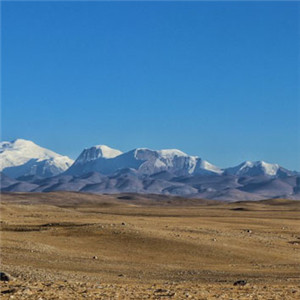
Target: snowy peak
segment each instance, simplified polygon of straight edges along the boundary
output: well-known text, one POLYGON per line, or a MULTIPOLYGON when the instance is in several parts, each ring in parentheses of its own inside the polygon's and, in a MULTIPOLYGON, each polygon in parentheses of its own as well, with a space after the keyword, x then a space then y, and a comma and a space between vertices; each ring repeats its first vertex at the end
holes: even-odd
POLYGON ((17 139, 10 142, 5 141, 1 142, 0 143, 0 151, 2 152, 5 150, 11 149, 15 149, 28 147, 34 147, 38 146, 31 141, 23 139, 17 139))
POLYGON ((146 148, 137 148, 128 152, 134 152, 135 157, 139 159, 145 160, 151 158, 151 157, 169 159, 173 159, 176 157, 180 157, 185 156, 183 157, 187 157, 189 156, 185 153, 177 149, 170 149, 154 150, 146 148))
POLYGON ((95 160, 99 158, 107 158, 105 159, 113 158, 122 154, 122 152, 116 149, 111 148, 105 145, 97 145, 90 148, 84 149, 76 161, 78 163, 83 163, 95 160))
POLYGON ((157 158, 158 156, 156 151, 146 148, 137 148, 135 149, 126 153, 130 154, 128 155, 133 155, 134 158, 138 160, 144 160, 144 161, 157 158))
POLYGON ((164 150, 159 150, 157 151, 160 156, 163 157, 168 158, 172 158, 176 156, 180 157, 181 156, 187 157, 188 155, 185 153, 177 149, 162 149, 164 150))
MULTIPOLYGON (((49 159, 58 157, 62 157, 62 156, 50 150, 41 147, 31 141, 23 139, 17 139, 11 142, 7 142, 5 141, 0 143, 0 153, 4 153, 5 152, 8 156, 8 153, 11 153, 16 156, 13 158, 17 159, 17 158, 25 160, 28 158, 45 159, 49 159), (19 158, 18 156, 17 154, 19 154, 19 158)), ((12 162, 13 164, 13 159, 12 162)))
POLYGON ((263 169, 265 174, 270 176, 274 176, 276 175, 279 168, 279 165, 277 164, 273 164, 267 163, 263 161, 258 161, 254 163, 254 167, 255 166, 259 168, 263 169))
POLYGON ((111 148, 105 145, 96 145, 98 146, 94 146, 101 151, 102 157, 107 158, 113 158, 117 156, 122 154, 123 153, 119 150, 111 148))
POLYGON ((289 175, 289 171, 281 167, 277 164, 273 164, 262 161, 246 161, 235 167, 229 168, 228 167, 225 171, 226 174, 230 174, 238 176, 257 176, 261 175, 274 177, 281 176, 285 176, 289 175))
POLYGON ((64 171, 70 167, 73 162, 69 157, 60 155, 50 150, 41 147, 31 141, 23 139, 18 139, 11 142, 7 142, 5 141, 0 143, 0 159, 1 163, 0 170, 6 174, 14 178, 21 176, 31 175, 35 175, 44 177, 56 175, 64 171))

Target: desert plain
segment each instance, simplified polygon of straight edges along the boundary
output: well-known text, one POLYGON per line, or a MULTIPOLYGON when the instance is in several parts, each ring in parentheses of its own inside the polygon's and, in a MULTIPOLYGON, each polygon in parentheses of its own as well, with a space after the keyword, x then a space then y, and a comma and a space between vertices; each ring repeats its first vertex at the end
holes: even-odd
POLYGON ((185 199, 165 196, 125 194, 121 195, 99 195, 65 192, 53 193, 9 193, 1 195, 1 271, 9 275, 10 281, 1 281, 1 299, 184 299, 300 299, 300 201, 280 199, 251 202, 225 203, 195 199, 185 199))

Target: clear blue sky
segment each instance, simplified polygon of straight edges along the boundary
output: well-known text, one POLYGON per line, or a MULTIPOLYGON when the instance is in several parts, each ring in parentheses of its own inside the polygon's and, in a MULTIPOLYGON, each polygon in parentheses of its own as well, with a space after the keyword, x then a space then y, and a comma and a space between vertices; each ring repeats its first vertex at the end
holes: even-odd
POLYGON ((2 140, 11 140, 19 137, 32 140, 38 144, 74 158, 85 148, 97 144, 106 144, 124 151, 139 147, 148 147, 153 149, 178 148, 192 155, 198 155, 221 167, 233 166, 245 160, 262 160, 278 163, 288 168, 300 170, 299 61, 299 34, 300 3, 292 2, 187 2, 124 2, 51 2, 46 3, 32 2, 2 3, 2 140))

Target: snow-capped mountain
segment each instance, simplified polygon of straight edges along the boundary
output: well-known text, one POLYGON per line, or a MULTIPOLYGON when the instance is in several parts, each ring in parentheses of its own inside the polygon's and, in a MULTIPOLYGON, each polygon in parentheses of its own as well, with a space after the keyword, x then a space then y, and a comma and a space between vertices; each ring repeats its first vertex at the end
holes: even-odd
POLYGON ((28 140, 21 139, 17 139, 11 142, 0 142, 0 171, 13 178, 16 178, 21 176, 34 175, 41 177, 48 177, 60 174, 69 168, 74 161, 68 157, 60 155, 50 150, 43 148, 28 140))
POLYGON ((176 175, 186 175, 203 174, 207 175, 212 174, 222 174, 223 170, 196 156, 190 156, 183 152, 177 149, 153 150, 145 148, 139 148, 123 153, 120 151, 103 145, 101 146, 95 146, 83 151, 75 162, 65 173, 69 175, 81 175, 90 172, 98 172, 102 174, 112 174, 118 170, 126 168, 136 169, 141 174, 151 175, 163 171, 167 171, 176 175))
POLYGON ((28 140, 19 139, 12 142, 0 142, 0 178, 1 192, 34 192, 71 191, 103 194, 126 193, 158 194, 211 199, 226 201, 259 200, 269 198, 283 197, 293 199, 300 199, 300 174, 296 172, 285 169, 277 164, 272 164, 261 161, 252 162, 248 161, 242 163, 235 167, 225 169, 221 169, 196 156, 191 156, 177 149, 152 150, 145 148, 138 148, 124 153, 104 145, 99 145, 84 149, 74 163, 71 159, 39 146, 28 140))
POLYGON ((97 145, 90 148, 87 148, 83 150, 83 151, 77 159, 76 162, 84 164, 84 163, 95 160, 99 158, 106 158, 106 159, 115 157, 122 154, 123 153, 119 150, 111 148, 105 145, 97 145))
POLYGON ((259 176, 264 175, 262 176, 279 177, 284 177, 293 175, 293 172, 290 171, 276 164, 267 163, 263 161, 257 161, 253 162, 249 161, 246 161, 242 163, 235 167, 225 169, 225 173, 237 176, 259 176))

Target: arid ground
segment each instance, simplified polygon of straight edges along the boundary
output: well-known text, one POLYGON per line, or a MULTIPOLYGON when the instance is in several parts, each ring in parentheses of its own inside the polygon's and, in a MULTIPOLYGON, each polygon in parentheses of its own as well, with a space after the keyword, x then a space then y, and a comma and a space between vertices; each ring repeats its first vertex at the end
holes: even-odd
POLYGON ((255 202, 228 203, 154 196, 122 195, 96 195, 59 192, 55 193, 31 194, 21 193, 1 195, 1 271, 7 273, 12 279, 8 282, 1 281, 1 299, 264 299, 300 299, 300 201, 274 200, 255 202), (246 281, 246 285, 233 285, 238 280, 246 281))

